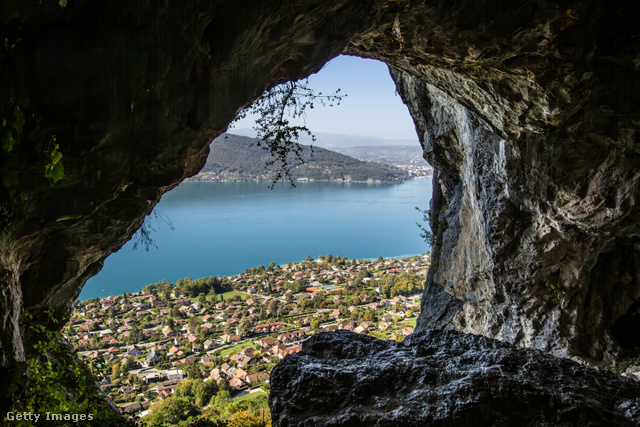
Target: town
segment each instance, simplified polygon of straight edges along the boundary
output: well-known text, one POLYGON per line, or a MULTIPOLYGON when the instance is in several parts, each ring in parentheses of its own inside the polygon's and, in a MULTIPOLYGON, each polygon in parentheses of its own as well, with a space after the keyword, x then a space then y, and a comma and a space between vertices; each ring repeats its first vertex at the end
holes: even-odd
MULTIPOLYGON (((399 341, 412 332, 420 309, 420 297, 430 261, 429 252, 405 258, 354 260, 329 255, 281 266, 258 266, 236 276, 180 279, 174 284, 163 281, 145 286, 141 292, 75 302, 73 316, 64 329, 64 334, 99 380, 99 388, 123 413, 139 417, 150 414, 142 420, 154 426, 153 415, 167 417, 162 410, 171 396, 187 383, 200 408, 217 404, 215 416, 227 416, 246 408, 241 402, 253 401, 253 407, 265 411, 271 369, 287 355, 300 351, 302 342, 313 334, 341 329, 399 341)), ((185 413, 179 411, 172 422, 177 424, 185 413)))

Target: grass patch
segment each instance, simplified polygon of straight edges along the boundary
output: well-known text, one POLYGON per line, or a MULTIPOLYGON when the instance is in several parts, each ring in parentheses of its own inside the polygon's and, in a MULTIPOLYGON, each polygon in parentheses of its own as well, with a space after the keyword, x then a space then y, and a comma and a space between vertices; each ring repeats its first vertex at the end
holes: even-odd
POLYGON ((234 403, 239 403, 246 400, 251 400, 257 398, 261 396, 266 396, 266 393, 261 390, 256 392, 247 394, 244 395, 234 399, 234 403))
POLYGON ((240 296, 240 297, 243 301, 249 298, 249 295, 247 294, 235 291, 230 291, 217 295, 221 295, 224 297, 224 301, 226 301, 231 297, 240 296))
POLYGON ((220 356, 226 356, 230 354, 232 352, 238 353, 243 349, 247 347, 253 347, 253 343, 251 341, 247 341, 247 342, 240 343, 231 347, 221 351, 220 356))
POLYGON ((407 326, 409 326, 415 329, 417 321, 417 317, 413 317, 398 323, 407 326))

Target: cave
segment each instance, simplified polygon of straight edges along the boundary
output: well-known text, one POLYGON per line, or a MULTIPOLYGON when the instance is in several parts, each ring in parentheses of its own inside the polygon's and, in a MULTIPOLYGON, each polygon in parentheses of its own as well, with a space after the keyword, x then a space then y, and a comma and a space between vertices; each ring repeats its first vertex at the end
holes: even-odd
MULTIPOLYGON (((163 194, 202 169, 210 141, 225 130, 240 109, 274 85, 307 76, 341 53, 387 62, 401 98, 408 105, 426 158, 436 169, 431 207, 432 229, 436 230, 432 267, 427 278, 417 332, 436 330, 498 340, 503 344, 596 363, 616 363, 622 356, 619 321, 638 298, 637 264, 612 271, 606 254, 624 254, 625 260, 638 257, 640 177, 640 93, 638 31, 635 21, 640 5, 627 2, 567 1, 426 1, 338 0, 330 3, 313 0, 206 2, 110 2, 11 0, 0 6, 2 45, 0 51, 1 169, 0 204, 1 372, 3 380, 32 353, 33 339, 27 325, 35 321, 58 328, 49 318, 66 319, 86 280, 99 271, 105 258, 131 238, 163 194), (597 280, 619 272, 620 280, 597 280)), ((623 408, 637 408, 637 400, 623 408)))

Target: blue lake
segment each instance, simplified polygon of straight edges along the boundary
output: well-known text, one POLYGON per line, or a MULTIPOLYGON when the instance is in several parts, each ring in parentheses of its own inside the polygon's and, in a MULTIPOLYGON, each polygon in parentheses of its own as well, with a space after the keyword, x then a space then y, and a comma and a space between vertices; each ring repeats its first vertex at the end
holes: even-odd
POLYGON ((170 282, 186 277, 231 276, 258 265, 267 266, 272 260, 279 264, 303 260, 308 255, 314 256, 329 254, 352 258, 393 257, 423 253, 430 247, 419 237, 420 231, 416 224, 423 216, 414 208, 427 209, 431 195, 431 178, 409 180, 402 184, 373 184, 320 182, 298 183, 294 189, 284 182, 271 191, 265 182, 199 183, 186 182, 163 196, 155 211, 159 215, 147 217, 147 223, 156 230, 150 234, 155 244, 147 250, 141 244, 133 251, 134 239, 107 259, 101 272, 86 283, 79 300, 138 291, 144 286, 164 279, 170 282))

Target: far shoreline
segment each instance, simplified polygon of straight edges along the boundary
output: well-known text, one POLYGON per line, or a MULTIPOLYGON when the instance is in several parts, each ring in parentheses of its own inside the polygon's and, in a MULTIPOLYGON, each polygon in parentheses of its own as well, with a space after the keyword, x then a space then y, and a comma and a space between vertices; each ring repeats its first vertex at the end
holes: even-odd
MULTIPOLYGON (((355 261, 372 261, 382 257, 385 260, 403 260, 409 258, 426 255, 430 257, 431 253, 430 249, 429 249, 422 253, 396 256, 384 257, 383 256, 371 258, 353 258, 349 261, 357 260, 355 261)), ((97 296, 81 299, 79 298, 75 301, 83 302, 94 299, 103 299, 116 294, 109 293, 103 290, 104 295, 96 297, 97 296)), ((258 266, 250 267, 236 274, 225 276, 214 276, 217 277, 233 278, 242 274, 252 268, 257 268, 258 266)), ((287 263, 276 265, 276 268, 281 268, 290 264, 299 264, 307 260, 291 261, 287 263)), ((139 289, 133 292, 128 292, 126 293, 136 294, 140 293, 145 285, 141 285, 139 289)), ((317 262, 320 258, 319 257, 312 259, 317 262)), ((194 279, 195 281, 202 278, 194 279)), ((334 255, 339 257, 339 254, 334 255)), ((332 254, 326 254, 333 256, 332 254)))

